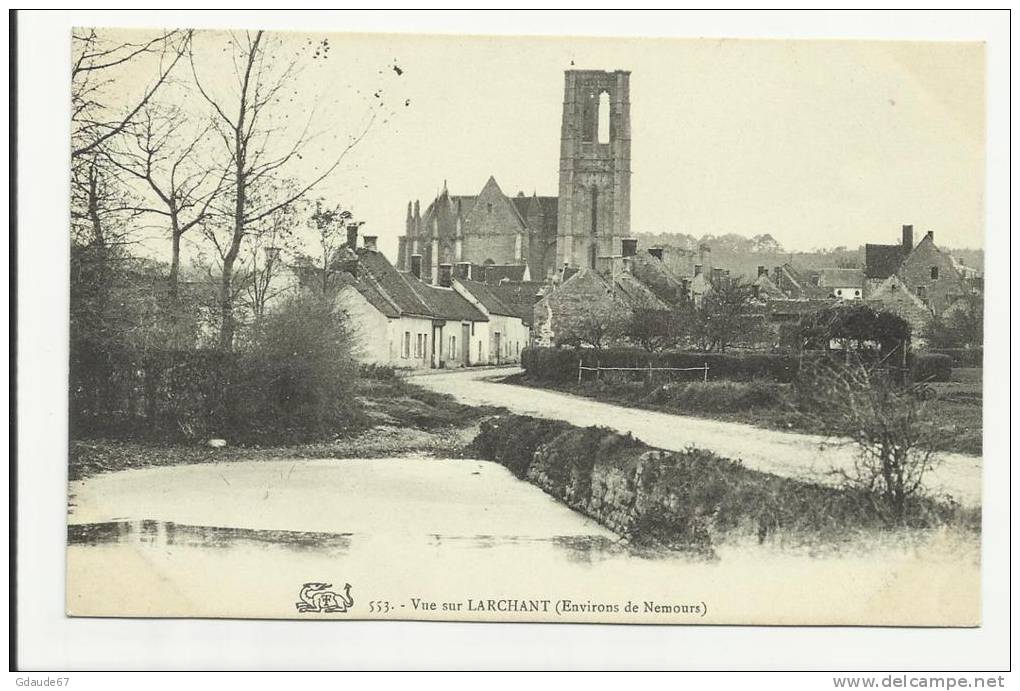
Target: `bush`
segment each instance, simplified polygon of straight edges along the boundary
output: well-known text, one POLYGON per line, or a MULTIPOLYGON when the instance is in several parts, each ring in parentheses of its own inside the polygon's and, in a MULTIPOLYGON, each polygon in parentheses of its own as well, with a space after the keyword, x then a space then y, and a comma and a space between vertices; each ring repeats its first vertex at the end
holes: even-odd
POLYGON ((358 373, 349 353, 349 337, 341 317, 333 312, 330 305, 317 296, 301 296, 288 301, 270 315, 256 333, 250 349, 241 353, 212 350, 152 350, 145 352, 104 344, 101 348, 89 342, 71 343, 71 438, 106 437, 182 440, 222 437, 233 443, 286 443, 333 437, 359 428, 365 423, 353 392, 358 373))
POLYGON ((570 428, 568 423, 525 416, 505 415, 482 422, 479 433, 473 441, 465 450, 466 456, 495 461, 506 467, 518 478, 525 477, 534 457, 536 449, 550 439, 570 428))
POLYGON ((915 382, 950 382, 953 363, 953 359, 948 355, 939 353, 918 354, 914 359, 913 368, 913 377, 915 382))

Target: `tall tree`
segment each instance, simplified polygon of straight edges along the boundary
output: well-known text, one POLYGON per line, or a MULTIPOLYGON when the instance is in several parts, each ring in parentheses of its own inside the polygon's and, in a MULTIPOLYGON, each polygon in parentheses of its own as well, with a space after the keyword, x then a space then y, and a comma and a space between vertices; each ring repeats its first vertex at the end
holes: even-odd
POLYGON ((261 31, 230 34, 226 48, 235 66, 232 88, 216 90, 212 85, 214 81, 201 67, 201 57, 192 49, 189 56, 193 77, 198 90, 213 112, 215 130, 222 144, 222 154, 231 167, 227 177, 229 208, 224 208, 225 224, 216 243, 221 255, 219 347, 224 350, 232 349, 236 325, 234 313, 234 272, 244 239, 265 218, 302 198, 337 169, 345 157, 365 136, 375 120, 375 109, 358 133, 335 145, 335 155, 320 168, 309 174, 296 189, 284 192, 280 183, 291 165, 303 158, 302 154, 312 138, 311 127, 314 110, 310 108, 308 120, 303 127, 293 130, 286 125, 299 111, 297 106, 285 106, 280 102, 285 90, 292 85, 299 71, 299 58, 286 59, 277 39, 269 38, 261 31))

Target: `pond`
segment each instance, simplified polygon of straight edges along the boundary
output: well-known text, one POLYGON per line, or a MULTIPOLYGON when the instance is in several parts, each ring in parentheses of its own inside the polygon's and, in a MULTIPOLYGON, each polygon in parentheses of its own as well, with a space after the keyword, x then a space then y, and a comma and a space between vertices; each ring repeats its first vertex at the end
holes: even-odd
POLYGON ((464 459, 395 458, 391 459, 287 460, 198 464, 107 473, 71 483, 68 524, 68 612, 74 615, 171 616, 290 618, 408 618, 537 621, 653 621, 659 623, 852 623, 975 624, 979 615, 979 536, 948 531, 853 536, 845 544, 781 546, 749 540, 718 547, 716 559, 635 549, 592 520, 574 512, 494 463, 464 459), (296 606, 304 583, 326 583, 337 593, 348 583, 355 605, 340 613, 297 612, 296 606), (536 610, 506 603, 547 602, 536 610))

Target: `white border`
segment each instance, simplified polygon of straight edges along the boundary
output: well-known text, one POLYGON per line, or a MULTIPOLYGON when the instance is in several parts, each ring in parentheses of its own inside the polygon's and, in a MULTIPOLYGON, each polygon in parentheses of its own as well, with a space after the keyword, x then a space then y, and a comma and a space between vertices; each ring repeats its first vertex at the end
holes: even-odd
MULTIPOLYGON (((622 13, 565 13, 277 12, 71 12, 19 14, 18 340, 19 350, 19 664, 23 669, 152 668, 303 669, 328 668, 450 668, 925 669, 1001 669, 1008 665, 1008 450, 1005 432, 1009 425, 1006 377, 986 375, 985 438, 984 626, 970 630, 532 625, 381 623, 306 624, 297 622, 70 619, 63 617, 65 518, 67 271, 67 71, 71 25, 257 27, 378 32, 788 38, 986 40, 989 106, 986 283, 988 296, 1008 296, 1009 185, 1007 76, 1009 72, 1009 17, 1000 13, 883 13, 701 12, 678 14, 622 13)), ((986 373, 1008 373, 1007 299, 987 300, 986 373)))

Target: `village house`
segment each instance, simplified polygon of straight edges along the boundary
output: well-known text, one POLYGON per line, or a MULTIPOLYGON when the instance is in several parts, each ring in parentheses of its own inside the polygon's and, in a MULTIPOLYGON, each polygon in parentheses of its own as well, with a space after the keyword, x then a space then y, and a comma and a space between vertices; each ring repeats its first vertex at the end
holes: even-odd
POLYGON ((467 265, 461 264, 458 268, 458 275, 451 280, 451 287, 478 310, 487 317, 488 361, 493 364, 519 362, 521 350, 530 344, 530 315, 525 315, 499 287, 467 279, 467 265))
POLYGON ((890 311, 905 310, 904 318, 918 320, 916 303, 920 303, 927 312, 925 323, 935 316, 944 316, 949 309, 960 302, 966 296, 980 290, 980 276, 975 270, 961 270, 961 264, 948 253, 935 245, 934 232, 928 231, 917 245, 913 245, 913 225, 903 225, 901 243, 894 245, 867 244, 865 248, 865 298, 872 306, 890 311), (907 300, 901 294, 905 289, 917 300, 907 300), (894 275, 898 281, 888 281, 894 275))
POLYGON ((345 247, 342 259, 343 271, 337 296, 337 306, 346 313, 354 328, 355 357, 364 362, 411 369, 449 368, 517 361, 520 349, 527 343, 527 327, 519 316, 503 314, 510 308, 498 308, 492 320, 472 292, 454 287, 451 267, 445 263, 439 267, 436 286, 421 280, 420 258, 416 258, 410 272, 400 272, 377 250, 375 236, 365 236, 363 247, 351 249, 355 241, 345 247))
MULTIPOLYGON (((586 267, 569 274, 565 273, 566 278, 534 303, 533 338, 538 345, 555 345, 558 335, 586 330, 588 322, 598 321, 620 325, 628 322, 637 311, 649 313, 649 318, 666 318, 672 306, 659 297, 653 289, 635 274, 649 271, 648 261, 662 262, 655 254, 637 258, 636 241, 627 237, 623 241, 623 256, 600 257, 596 270, 586 267)), ((670 277, 670 283, 679 286, 683 284, 674 277, 670 277)), ((665 283, 658 288, 663 290, 665 283)))

